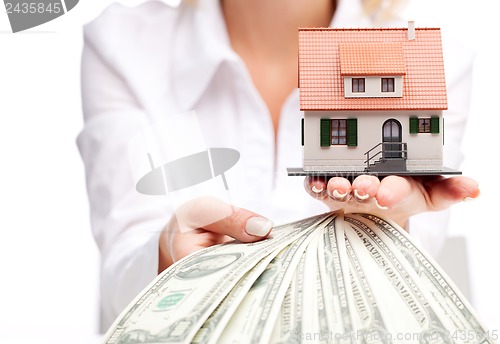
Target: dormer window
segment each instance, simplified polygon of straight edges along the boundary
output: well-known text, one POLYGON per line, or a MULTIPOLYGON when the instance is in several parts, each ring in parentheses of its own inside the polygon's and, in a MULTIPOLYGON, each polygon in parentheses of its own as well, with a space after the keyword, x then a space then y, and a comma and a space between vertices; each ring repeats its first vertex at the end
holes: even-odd
POLYGON ((395 90, 395 79, 393 78, 382 78, 381 81, 381 92, 394 92, 395 90))
POLYGON ((403 88, 402 86, 403 80, 402 76, 387 77, 375 76, 368 76, 364 77, 354 76, 356 77, 345 76, 343 81, 344 83, 344 96, 347 98, 391 98, 402 97, 402 92, 403 88))
POLYGON ((353 78, 352 81, 352 92, 355 93, 364 93, 365 91, 365 79, 363 78, 353 78))
POLYGON ((345 98, 395 98, 403 96, 403 84, 406 73, 406 69, 403 50, 403 44, 399 42, 349 42, 339 44, 339 53, 340 75, 343 80, 345 98))

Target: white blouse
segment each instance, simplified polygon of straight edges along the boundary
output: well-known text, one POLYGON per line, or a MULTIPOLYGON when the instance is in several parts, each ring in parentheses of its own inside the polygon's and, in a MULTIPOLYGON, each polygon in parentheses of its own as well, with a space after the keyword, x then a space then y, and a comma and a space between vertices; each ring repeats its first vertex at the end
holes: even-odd
MULTIPOLYGON (((182 3, 177 9, 163 2, 153 1, 131 8, 116 4, 109 7, 96 19, 85 27, 85 43, 82 60, 82 93, 85 124, 77 142, 85 166, 93 234, 101 252, 101 326, 105 330, 128 303, 157 275, 159 234, 177 206, 189 198, 209 194, 266 216, 277 224, 328 211, 324 205, 306 194, 301 177, 287 177, 286 168, 302 166, 302 155, 298 90, 294 90, 283 105, 276 139, 267 108, 252 82, 244 63, 231 48, 218 0, 202 0, 193 5, 182 3), (225 173, 228 191, 220 177, 162 196, 143 195, 135 190, 136 182, 151 169, 150 156, 153 167, 211 147, 235 148, 240 154, 239 162, 225 173)), ((449 108, 446 113, 445 164, 456 169, 462 160, 460 145, 467 115, 473 55, 455 43, 444 39, 449 108)), ((432 253, 436 253, 446 236, 447 212, 419 215, 421 221, 411 221, 410 229, 432 253)), ((360 1, 340 1, 332 23, 334 27, 373 27, 369 18, 362 16, 360 1)))

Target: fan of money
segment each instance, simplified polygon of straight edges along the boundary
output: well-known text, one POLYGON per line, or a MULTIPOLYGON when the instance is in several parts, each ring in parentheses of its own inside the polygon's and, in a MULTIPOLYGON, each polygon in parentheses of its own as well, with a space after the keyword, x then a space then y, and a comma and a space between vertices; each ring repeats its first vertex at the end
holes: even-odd
POLYGON ((196 252, 171 266, 156 278, 124 311, 107 332, 105 341, 109 344, 140 343, 372 343, 493 343, 495 338, 481 323, 469 304, 433 259, 416 245, 403 229, 390 221, 371 214, 344 214, 336 211, 274 228, 270 239, 248 244, 232 242, 212 247, 196 252))

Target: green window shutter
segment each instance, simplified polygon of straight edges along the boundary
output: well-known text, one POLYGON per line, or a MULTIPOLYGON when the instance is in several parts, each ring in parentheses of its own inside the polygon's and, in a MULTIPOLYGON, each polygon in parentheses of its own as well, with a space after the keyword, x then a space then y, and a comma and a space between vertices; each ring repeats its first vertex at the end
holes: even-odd
POLYGON ((410 134, 418 134, 418 117, 410 117, 409 122, 409 130, 410 134))
POLYGON ((357 146, 358 144, 358 137, 357 122, 357 118, 348 118, 347 121, 347 145, 350 146, 357 146))
POLYGON ((301 143, 303 147, 304 145, 304 118, 302 118, 301 121, 301 143))
POLYGON ((331 145, 331 120, 328 118, 322 118, 320 122, 320 143, 321 147, 327 147, 331 145))
POLYGON ((440 120, 438 116, 432 116, 431 119, 431 133, 434 134, 438 134, 440 129, 439 126, 439 124, 440 120))

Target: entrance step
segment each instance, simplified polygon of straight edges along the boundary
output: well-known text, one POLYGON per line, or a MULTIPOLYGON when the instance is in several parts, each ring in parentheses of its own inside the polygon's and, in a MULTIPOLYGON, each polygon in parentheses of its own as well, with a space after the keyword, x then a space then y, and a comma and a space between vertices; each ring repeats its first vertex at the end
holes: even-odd
POLYGON ((406 160, 404 159, 380 159, 380 160, 375 162, 375 163, 370 165, 367 169, 367 171, 374 172, 382 172, 389 171, 387 172, 396 171, 406 171, 406 160))

